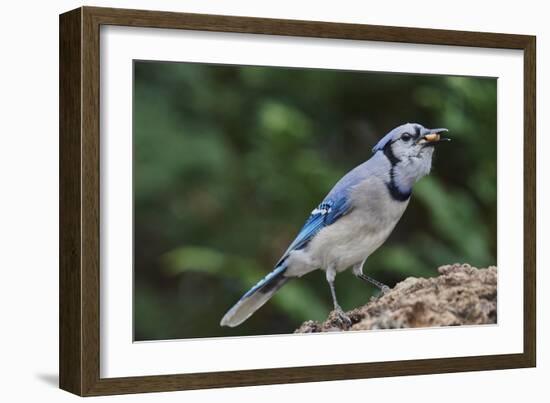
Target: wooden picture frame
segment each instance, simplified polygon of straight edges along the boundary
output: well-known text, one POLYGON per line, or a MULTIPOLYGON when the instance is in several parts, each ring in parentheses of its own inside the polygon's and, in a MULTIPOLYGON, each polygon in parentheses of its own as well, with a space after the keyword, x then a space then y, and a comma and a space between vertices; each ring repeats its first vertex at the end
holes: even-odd
POLYGON ((535 36, 318 22, 286 20, 86 7, 82 7, 60 15, 60 388, 83 396, 225 387, 334 380, 531 367, 536 364, 535 257, 536 224, 535 95, 535 36), (282 368, 116 378, 100 378, 100 371, 99 259, 100 233, 99 110, 100 30, 101 25, 109 25, 326 38, 523 50, 524 54, 524 274, 524 316, 523 353, 498 355, 282 368))

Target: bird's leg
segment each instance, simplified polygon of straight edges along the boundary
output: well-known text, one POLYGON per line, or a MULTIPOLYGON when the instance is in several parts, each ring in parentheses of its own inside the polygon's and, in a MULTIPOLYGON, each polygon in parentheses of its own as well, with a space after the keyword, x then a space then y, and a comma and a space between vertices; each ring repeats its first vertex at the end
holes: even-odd
POLYGON ((336 271, 331 267, 326 270, 326 279, 329 284, 333 301, 334 307, 334 311, 338 318, 338 320, 342 323, 343 327, 347 328, 351 327, 352 323, 351 319, 346 315, 340 306, 337 301, 334 282, 335 281, 336 271))
POLYGON ((385 294, 389 292, 390 291, 390 287, 364 274, 362 274, 357 277, 359 278, 374 285, 379 288, 382 293, 385 294))
POLYGON ((366 260, 363 261, 353 266, 353 272, 355 276, 362 280, 370 283, 377 287, 381 290, 382 294, 387 294, 390 290, 390 288, 386 285, 364 274, 362 269, 364 264, 366 260))

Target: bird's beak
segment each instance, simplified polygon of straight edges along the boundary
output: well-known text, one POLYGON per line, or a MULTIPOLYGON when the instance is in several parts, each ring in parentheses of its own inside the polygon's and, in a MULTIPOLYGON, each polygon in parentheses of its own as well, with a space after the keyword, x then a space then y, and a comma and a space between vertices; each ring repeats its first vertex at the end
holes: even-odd
POLYGON ((420 138, 419 142, 428 145, 434 145, 441 142, 451 141, 451 139, 443 137, 442 137, 440 133, 446 132, 449 130, 445 128, 439 128, 435 129, 427 130, 427 133, 420 138))

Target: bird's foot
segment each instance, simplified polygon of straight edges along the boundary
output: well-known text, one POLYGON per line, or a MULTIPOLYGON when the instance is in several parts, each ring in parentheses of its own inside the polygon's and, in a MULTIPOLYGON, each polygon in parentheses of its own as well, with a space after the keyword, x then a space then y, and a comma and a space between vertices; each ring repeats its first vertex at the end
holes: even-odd
POLYGON ((351 319, 350 318, 340 307, 337 307, 332 311, 331 316, 332 322, 336 325, 343 330, 349 330, 353 324, 351 319))
POLYGON ((382 287, 380 287, 381 294, 384 295, 388 294, 391 290, 389 286, 385 285, 382 285, 382 287))

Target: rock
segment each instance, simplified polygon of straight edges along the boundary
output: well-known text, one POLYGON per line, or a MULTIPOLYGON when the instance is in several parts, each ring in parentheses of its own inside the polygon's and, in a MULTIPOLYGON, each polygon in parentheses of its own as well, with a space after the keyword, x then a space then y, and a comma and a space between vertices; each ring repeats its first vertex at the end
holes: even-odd
POLYGON ((343 328, 341 322, 332 311, 325 322, 306 321, 294 332, 299 333, 326 332, 348 330, 359 330, 447 326, 493 324, 497 322, 497 267, 493 266, 481 270, 466 264, 454 264, 438 267, 439 276, 431 278, 407 278, 385 294, 371 299, 368 303, 347 313, 352 322, 351 328, 343 328))

